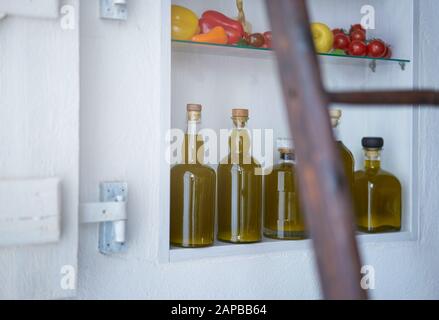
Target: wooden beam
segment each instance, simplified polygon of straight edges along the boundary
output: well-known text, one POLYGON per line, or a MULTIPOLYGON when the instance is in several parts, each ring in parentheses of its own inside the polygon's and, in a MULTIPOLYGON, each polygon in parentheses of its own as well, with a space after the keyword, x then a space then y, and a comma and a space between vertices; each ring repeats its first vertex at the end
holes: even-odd
POLYGON ((292 132, 295 141, 298 160, 298 173, 302 199, 305 209, 307 223, 313 241, 324 297, 328 299, 363 299, 368 296, 360 286, 360 261, 355 237, 353 211, 347 181, 343 171, 339 152, 334 141, 327 108, 329 100, 324 91, 310 32, 310 26, 305 0, 268 0, 266 1, 274 35, 274 45, 278 61, 280 74, 292 132))
POLYGON ((332 103, 357 105, 355 104, 364 105, 439 105, 439 92, 435 91, 376 91, 366 92, 332 92, 327 94, 332 103))

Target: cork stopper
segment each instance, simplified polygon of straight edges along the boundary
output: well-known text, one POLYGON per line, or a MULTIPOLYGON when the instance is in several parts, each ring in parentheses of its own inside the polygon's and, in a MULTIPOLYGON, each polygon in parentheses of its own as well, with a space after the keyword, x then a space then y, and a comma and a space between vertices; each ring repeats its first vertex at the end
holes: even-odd
POLYGON ((195 121, 199 122, 201 119, 201 117, 202 105, 198 104, 188 104, 187 107, 187 120, 190 121, 195 121))
POLYGON ((342 110, 338 109, 330 109, 329 112, 331 120, 331 124, 333 128, 337 127, 339 125, 341 117, 342 117, 342 110))
POLYGON ((248 118, 249 116, 249 110, 247 109, 233 109, 232 112, 232 117, 237 118, 248 118))
POLYGON ((202 105, 198 104, 187 104, 187 111, 190 112, 201 112, 202 110, 202 105))

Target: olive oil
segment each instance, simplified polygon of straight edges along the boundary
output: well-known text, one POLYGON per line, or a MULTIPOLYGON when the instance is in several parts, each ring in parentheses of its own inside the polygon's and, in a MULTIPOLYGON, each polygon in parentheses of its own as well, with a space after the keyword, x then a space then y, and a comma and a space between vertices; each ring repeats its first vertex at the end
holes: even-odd
POLYGON ((232 118, 234 126, 229 138, 229 154, 226 158, 222 160, 218 168, 218 240, 233 243, 251 243, 261 241, 262 199, 262 184, 261 165, 251 156, 250 147, 250 135, 246 126, 248 119, 248 110, 244 109, 234 109, 232 113, 232 118))
POLYGON ((365 154, 365 169, 355 173, 355 200, 358 229, 363 232, 370 233, 395 232, 401 230, 401 185, 398 179, 392 174, 381 169, 381 162, 380 155, 385 141, 381 138, 363 138, 362 143, 365 154))
POLYGON ((355 163, 353 155, 350 151, 339 138, 338 128, 342 115, 342 111, 338 109, 331 109, 330 112, 331 123, 333 128, 334 134, 337 141, 338 149, 339 147, 342 162, 351 195, 353 194, 354 182, 354 177, 355 163))
POLYGON ((280 153, 280 163, 272 168, 272 172, 265 177, 265 204, 264 227, 264 234, 266 237, 283 240, 298 240, 306 238, 304 219, 300 207, 298 189, 298 183, 296 173, 296 164, 292 139, 278 139, 278 150, 280 153))
POLYGON ((172 245, 191 248, 209 246, 213 244, 214 240, 215 203, 216 187, 216 172, 211 168, 204 165, 204 144, 203 139, 198 133, 198 129, 201 119, 201 105, 187 105, 188 124, 182 148, 182 163, 175 165, 171 170, 170 235, 170 241, 172 245))

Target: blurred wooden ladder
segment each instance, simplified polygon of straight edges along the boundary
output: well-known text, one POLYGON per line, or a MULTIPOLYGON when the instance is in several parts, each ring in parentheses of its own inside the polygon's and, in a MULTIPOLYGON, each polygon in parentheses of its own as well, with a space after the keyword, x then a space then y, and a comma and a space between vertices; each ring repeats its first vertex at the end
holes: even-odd
POLYGON ((432 91, 396 91, 327 93, 323 87, 317 58, 315 54, 310 29, 310 23, 305 0, 266 0, 268 10, 274 36, 274 45, 278 61, 283 90, 288 112, 291 130, 294 137, 298 159, 299 182, 308 225, 313 242, 324 297, 328 299, 367 299, 367 293, 360 287, 361 275, 361 265, 355 235, 352 203, 336 145, 334 141, 327 108, 332 103, 345 103, 351 105, 435 105, 439 104, 439 93, 432 91))

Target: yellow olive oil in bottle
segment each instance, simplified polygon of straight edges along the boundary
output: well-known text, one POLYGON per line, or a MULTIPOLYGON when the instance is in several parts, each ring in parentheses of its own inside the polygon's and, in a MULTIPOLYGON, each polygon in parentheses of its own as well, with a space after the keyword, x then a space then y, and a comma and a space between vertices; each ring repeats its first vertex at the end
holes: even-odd
POLYGON ((277 144, 280 155, 280 163, 273 168, 270 174, 266 175, 265 180, 265 205, 264 228, 264 234, 266 237, 283 240, 297 240, 306 239, 304 219, 300 209, 298 189, 298 183, 296 173, 295 157, 293 143, 292 139, 279 139, 277 144))
POLYGON ((339 137, 338 127, 342 116, 342 111, 338 109, 331 109, 330 114, 331 122, 339 150, 340 150, 341 158, 345 173, 348 181, 349 189, 352 196, 353 192, 354 182, 354 177, 355 163, 353 155, 350 150, 346 147, 339 137))
POLYGON ((232 118, 234 126, 229 138, 229 154, 226 158, 222 160, 218 168, 218 240, 233 243, 251 243, 261 241, 262 199, 262 168, 251 155, 250 146, 250 135, 246 125, 249 118, 248 110, 244 109, 234 109, 232 113, 232 118))
POLYGON ((401 185, 398 179, 392 174, 381 169, 381 153, 384 143, 383 138, 375 138, 369 137, 362 140, 365 156, 365 169, 355 173, 355 203, 358 229, 362 232, 371 233, 393 232, 400 231, 401 227, 401 185))
POLYGON ((214 239, 215 206, 216 184, 216 172, 211 168, 204 165, 204 144, 203 139, 198 133, 199 125, 201 121, 201 105, 191 104, 187 106, 187 130, 182 148, 182 163, 175 165, 171 170, 170 235, 170 241, 172 245, 190 248, 210 246, 214 243, 214 239))

